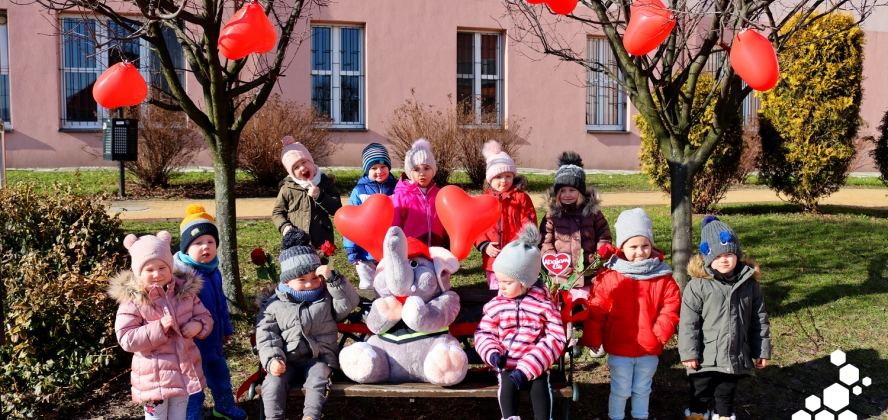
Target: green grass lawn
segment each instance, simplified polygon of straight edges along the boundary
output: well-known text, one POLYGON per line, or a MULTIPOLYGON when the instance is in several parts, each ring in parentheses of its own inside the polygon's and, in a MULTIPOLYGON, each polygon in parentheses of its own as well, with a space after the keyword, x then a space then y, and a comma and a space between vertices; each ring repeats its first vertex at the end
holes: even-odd
MULTIPOLYGON (((755 373, 739 385, 737 400, 738 419, 786 419, 804 407, 804 399, 811 395, 822 395, 822 390, 839 379, 839 368, 829 363, 829 354, 838 348, 847 352, 847 361, 860 369, 860 377, 871 376, 873 383, 858 395, 851 394, 849 408, 863 418, 888 419, 888 319, 888 219, 881 213, 825 206, 821 215, 802 214, 795 205, 723 205, 721 218, 738 232, 745 255, 756 259, 765 272, 762 283, 770 316, 774 352, 768 368, 755 373)), ((499 419, 497 405, 494 399, 462 399, 443 402, 436 399, 384 399, 332 398, 324 409, 326 418, 372 419, 499 419)), ((652 419, 680 419, 686 403, 686 376, 678 358, 674 338, 663 355, 653 386, 650 408, 652 419)), ((606 418, 609 378, 605 361, 583 357, 578 364, 579 401, 573 403, 570 417, 580 419, 606 418)), ((249 258, 250 251, 258 246, 277 256, 280 236, 270 221, 238 221, 239 260, 244 291, 250 302, 261 285, 249 258)), ((227 350, 235 387, 255 370, 256 361, 248 342, 254 315, 235 316, 236 338, 227 350)), ((472 252, 453 279, 454 288, 474 288, 487 286, 477 251, 472 252)), ((657 247, 669 254, 670 220, 668 207, 649 207, 657 247)), ((178 222, 124 222, 127 232, 150 233, 165 228, 177 236, 178 222)), ((332 265, 347 274, 357 284, 355 272, 347 263, 343 253, 338 253, 332 265)), ((603 208, 611 226, 624 208, 603 208)), ((241 403, 251 413, 257 413, 259 400, 241 403)), ((531 418, 529 399, 522 402, 522 417, 531 418)), ((301 398, 290 401, 290 413, 298 413, 301 398)), ((697 237, 701 217, 694 218, 697 237)), ((134 407, 132 418, 140 418, 139 409, 134 407)), ((561 417, 557 406, 554 417, 561 417)))

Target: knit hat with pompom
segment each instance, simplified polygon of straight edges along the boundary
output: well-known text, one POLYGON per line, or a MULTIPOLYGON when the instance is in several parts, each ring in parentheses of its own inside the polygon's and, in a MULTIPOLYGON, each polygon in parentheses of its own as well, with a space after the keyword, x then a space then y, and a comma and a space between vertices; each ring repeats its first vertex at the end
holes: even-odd
POLYGON ((203 235, 210 234, 215 240, 218 247, 219 243, 219 237, 218 230, 214 223, 214 217, 206 212, 205 208, 198 204, 190 204, 186 210, 186 216, 180 224, 180 234, 181 238, 180 245, 180 251, 187 254, 187 249, 194 240, 203 235))
POLYGON ((557 194, 561 188, 567 186, 575 188, 582 194, 586 194, 585 174, 581 157, 576 153, 572 151, 562 152, 558 159, 558 168, 555 175, 554 182, 554 192, 557 194))
POLYGON ((743 254, 737 237, 734 231, 726 224, 720 221, 716 216, 710 215, 703 218, 702 224, 700 250, 704 258, 705 267, 709 267, 717 256, 726 253, 732 253, 736 255, 738 259, 742 259, 743 254))
POLYGON ((538 228, 533 224, 525 224, 523 233, 515 240, 507 244, 497 256, 492 266, 494 273, 503 273, 519 281, 524 287, 529 288, 535 284, 539 276, 542 262, 540 250, 538 246, 540 235, 538 228))
POLYGON ((309 233, 297 227, 293 227, 283 236, 281 244, 281 252, 279 256, 279 262, 281 266, 280 283, 286 283, 293 279, 315 271, 321 266, 320 258, 315 250, 311 245, 309 233))
POLYGON ((486 179, 489 183, 495 177, 500 174, 508 172, 515 174, 517 170, 514 160, 508 154, 502 150, 501 145, 496 141, 492 140, 485 143, 482 150, 482 154, 486 160, 486 179))
POLYGON ((415 166, 422 164, 429 165, 433 172, 437 172, 437 167, 435 159, 432 153, 429 141, 424 138, 420 138, 414 142, 411 149, 407 151, 404 159, 405 171, 408 175, 415 166))
POLYGON ((143 266, 150 260, 157 259, 163 261, 172 271, 173 267, 173 256, 170 247, 172 236, 168 231, 161 231, 154 235, 147 235, 140 237, 130 234, 124 238, 124 246, 128 250, 132 260, 131 269, 136 276, 140 276, 143 266))
POLYGON ((313 178, 317 173, 318 169, 308 149, 302 144, 298 142, 291 136, 285 136, 282 140, 283 147, 281 157, 282 163, 287 173, 295 179, 296 177, 292 170, 293 165, 302 159, 306 159, 310 162, 313 169, 312 175, 309 179, 313 178))

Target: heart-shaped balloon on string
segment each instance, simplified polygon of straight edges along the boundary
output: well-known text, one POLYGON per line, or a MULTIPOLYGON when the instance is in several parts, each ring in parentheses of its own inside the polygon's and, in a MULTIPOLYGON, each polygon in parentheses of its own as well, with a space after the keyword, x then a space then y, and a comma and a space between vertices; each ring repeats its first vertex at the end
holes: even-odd
POLYGON ((645 55, 656 49, 668 36, 676 24, 674 13, 668 10, 660 0, 639 0, 632 4, 629 23, 623 37, 623 45, 630 54, 637 56, 645 55))
POLYGON ((733 44, 730 48, 730 61, 733 68, 740 77, 752 88, 759 91, 766 91, 774 87, 779 79, 779 63, 774 49, 770 41, 765 37, 752 29, 744 28, 735 36, 733 44))
POLYGON ((547 254, 542 257, 542 264, 552 275, 559 276, 571 268, 571 258, 570 254, 562 253, 555 254, 547 254))
POLYGON ((491 195, 486 195, 471 197, 461 189, 455 186, 446 186, 438 192, 435 203, 438 216, 450 238, 450 250, 459 261, 465 259, 471 251, 474 241, 484 232, 494 226, 501 215, 501 205, 497 199, 491 195))
POLYGON ((383 194, 374 194, 367 198, 362 204, 355 206, 344 206, 335 213, 334 220, 335 227, 342 235, 369 252, 372 257, 379 262, 383 256, 383 241, 388 230, 391 226, 394 216, 394 208, 390 197, 383 194))
POLYGON ((220 33, 218 45, 220 53, 227 58, 233 60, 238 60, 252 53, 268 53, 274 48, 277 38, 274 28, 261 5, 255 2, 251 2, 244 5, 225 25, 220 33))
POLYGON ((93 86, 92 92, 95 100, 99 105, 110 109, 125 106, 134 106, 139 104, 146 98, 148 91, 146 82, 136 66, 127 62, 121 62, 110 67, 100 75, 93 86))
POLYGON ((546 0, 546 2, 553 13, 564 15, 570 14, 574 11, 578 4, 578 0, 546 0))

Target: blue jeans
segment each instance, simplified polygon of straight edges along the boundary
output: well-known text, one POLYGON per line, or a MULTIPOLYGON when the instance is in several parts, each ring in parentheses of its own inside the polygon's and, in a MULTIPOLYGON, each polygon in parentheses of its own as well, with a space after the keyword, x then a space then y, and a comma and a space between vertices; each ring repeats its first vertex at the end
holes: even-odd
POLYGON ((618 356, 610 354, 607 360, 611 376, 611 391, 609 399, 609 417, 614 420, 622 420, 625 415, 626 402, 631 396, 631 416, 635 418, 644 419, 648 417, 649 396, 651 392, 652 379, 655 373, 659 360, 658 356, 648 355, 636 358, 618 356))

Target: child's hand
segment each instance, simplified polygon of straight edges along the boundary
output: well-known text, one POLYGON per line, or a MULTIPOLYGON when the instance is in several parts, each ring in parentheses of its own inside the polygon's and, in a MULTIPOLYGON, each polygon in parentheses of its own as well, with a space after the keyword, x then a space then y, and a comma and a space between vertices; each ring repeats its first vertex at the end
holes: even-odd
POLYGON ((160 320, 162 326, 165 334, 166 333, 167 333, 169 329, 173 324, 174 321, 169 311, 165 306, 164 309, 164 314, 165 314, 160 320))
POLYGON ((197 335, 201 331, 203 326, 201 322, 195 321, 191 321, 179 327, 184 338, 191 338, 197 335))
POLYGON ((682 363, 686 368, 695 370, 699 368, 699 364, 697 359, 692 359, 688 360, 682 361, 682 363))
POLYGON ((759 358, 757 360, 756 358, 755 367, 758 369, 764 369, 767 365, 767 359, 759 358))
POLYGON ((491 242, 485 248, 485 253, 491 257, 494 258, 501 252, 500 248, 498 247, 499 243, 491 242))
POLYGON ((316 274, 322 278, 322 281, 328 281, 332 279, 333 278, 333 274, 332 269, 328 266, 330 265, 322 265, 317 268, 316 273, 316 274))
POLYGON ((309 185, 310 185, 307 191, 310 196, 314 199, 318 198, 320 193, 320 189, 310 181, 309 180, 309 185))
POLYGON ((269 367, 269 373, 276 377, 282 375, 286 370, 286 363, 279 359, 274 359, 271 363, 269 367))

